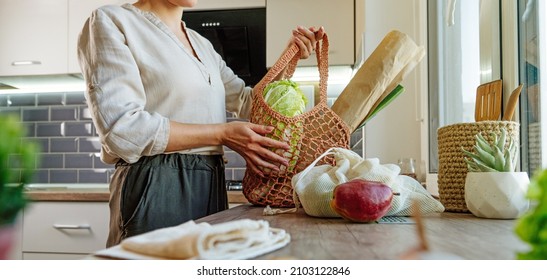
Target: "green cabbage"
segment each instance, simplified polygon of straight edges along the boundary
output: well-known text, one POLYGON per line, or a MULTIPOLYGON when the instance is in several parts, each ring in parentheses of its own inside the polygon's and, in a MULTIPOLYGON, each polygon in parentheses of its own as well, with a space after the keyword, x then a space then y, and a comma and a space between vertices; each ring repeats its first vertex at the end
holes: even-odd
POLYGON ((304 113, 306 105, 308 101, 306 97, 295 82, 286 79, 272 82, 267 85, 263 93, 265 102, 273 109, 283 115, 289 117, 293 117, 298 115, 304 113))

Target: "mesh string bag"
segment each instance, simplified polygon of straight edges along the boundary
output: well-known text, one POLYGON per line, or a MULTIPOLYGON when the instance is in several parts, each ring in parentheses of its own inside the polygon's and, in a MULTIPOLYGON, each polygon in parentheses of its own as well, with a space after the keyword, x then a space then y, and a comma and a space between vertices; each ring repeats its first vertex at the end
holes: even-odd
MULTIPOLYGON (((328 53, 329 42, 326 33, 323 38, 316 43, 316 58, 318 63, 320 99, 318 103, 309 111, 293 117, 287 117, 275 111, 264 101, 263 94, 264 88, 286 68, 286 77, 291 77, 294 72, 300 56, 300 49, 295 43, 286 49, 281 56, 269 70, 264 77, 253 89, 253 98, 250 116, 250 122, 274 127, 273 131, 266 136, 274 139, 288 143, 290 150, 276 150, 275 152, 289 160, 289 166, 276 173, 268 173, 262 178, 249 168, 247 168, 242 182, 244 194, 248 201, 255 205, 277 207, 295 207, 291 182, 293 176, 304 169, 325 151, 332 147, 349 148, 350 132, 349 128, 340 117, 329 108, 327 104, 328 53)), ((333 157, 323 159, 323 163, 333 163, 333 157)))

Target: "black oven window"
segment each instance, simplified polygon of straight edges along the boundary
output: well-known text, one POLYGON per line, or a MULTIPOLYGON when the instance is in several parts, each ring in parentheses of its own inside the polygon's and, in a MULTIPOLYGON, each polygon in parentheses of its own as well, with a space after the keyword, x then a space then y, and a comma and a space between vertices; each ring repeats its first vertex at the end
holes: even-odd
POLYGON ((211 29, 213 28, 194 29, 199 33, 210 41, 217 52, 222 56, 226 63, 239 77, 243 78, 251 76, 248 39, 246 27, 226 27, 218 28, 211 29))
POLYGON ((249 86, 253 86, 260 81, 267 71, 266 64, 266 12, 265 8, 253 8, 251 9, 216 10, 188 11, 184 13, 183 19, 187 27, 194 30, 209 40, 215 49, 222 57, 228 66, 249 86))

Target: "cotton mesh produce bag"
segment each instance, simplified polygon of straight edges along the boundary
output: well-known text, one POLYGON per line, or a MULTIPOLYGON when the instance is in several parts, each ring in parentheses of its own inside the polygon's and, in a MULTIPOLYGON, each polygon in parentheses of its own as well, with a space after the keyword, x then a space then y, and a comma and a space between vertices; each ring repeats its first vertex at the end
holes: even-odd
MULTIPOLYGON (((255 205, 277 207, 294 207, 293 189, 291 185, 291 180, 294 175, 305 168, 326 150, 332 147, 349 148, 350 133, 349 129, 342 119, 331 110, 327 104, 328 56, 329 42, 326 33, 323 38, 316 43, 316 56, 320 79, 319 83, 320 101, 309 111, 293 117, 287 117, 275 111, 264 101, 263 94, 264 88, 286 68, 286 76, 291 77, 299 60, 300 54, 299 47, 295 44, 286 50, 257 85, 253 88, 253 98, 250 116, 250 122, 274 127, 274 129, 267 137, 288 143, 290 147, 289 151, 277 150, 275 152, 289 160, 289 166, 276 173, 266 173, 266 177, 261 177, 247 167, 243 180, 243 193, 249 202, 255 205)), ((324 162, 332 161, 332 158, 326 158, 324 162)))
MULTIPOLYGON (((443 212, 445 210, 443 205, 431 196, 428 191, 423 188, 419 182, 410 177, 401 175, 399 166, 394 164, 381 164, 378 158, 363 158, 353 151, 341 148, 333 148, 328 150, 301 172, 295 175, 292 181, 292 185, 297 195, 297 205, 301 204, 306 214, 316 217, 341 217, 330 206, 333 196, 334 188, 338 185, 357 178, 384 183, 394 192, 399 194, 393 196, 390 208, 385 216, 412 216, 412 202, 417 201, 420 206, 420 212, 425 213, 443 212), (335 165, 318 165, 321 158, 330 155, 334 156, 335 165)), ((276 214, 275 210, 272 214, 276 214)))

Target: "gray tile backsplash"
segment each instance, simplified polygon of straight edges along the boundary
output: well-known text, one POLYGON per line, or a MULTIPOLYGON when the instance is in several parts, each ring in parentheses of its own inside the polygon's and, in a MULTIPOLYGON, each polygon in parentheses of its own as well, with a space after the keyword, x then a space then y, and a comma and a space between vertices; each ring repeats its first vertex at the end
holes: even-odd
MULTIPOLYGON (((100 149, 100 141, 93 125, 83 92, 61 92, 57 93, 48 93, 0 95, 0 114, 15 114, 20 118, 27 128, 27 136, 38 143, 41 148, 41 153, 36 164, 36 170, 33 181, 35 183, 108 183, 113 170, 114 166, 102 162, 99 157, 100 149)), ((225 157, 227 161, 226 168, 226 180, 242 180, 245 172, 245 161, 240 155, 226 147, 225 157)), ((352 150, 362 155, 362 138, 361 129, 352 135, 351 140, 352 150)), ((236 120, 228 116, 229 120, 236 120)))
POLYGON ((79 139, 77 138, 67 137, 65 138, 49 138, 49 151, 59 153, 57 152, 68 153, 77 153, 78 151, 78 143, 79 139))
POLYGON ((36 164, 36 170, 33 183, 108 183, 114 167, 103 163, 99 160, 100 143, 88 111, 83 92, 61 92, 57 93, 48 93, 0 95, 0 114, 16 114, 27 127, 27 136, 38 143, 41 149, 41 153, 36 164))
POLYGON ((34 94, 19 94, 15 95, 9 95, 7 101, 7 106, 17 107, 26 106, 35 106, 36 104, 36 95, 34 94))

